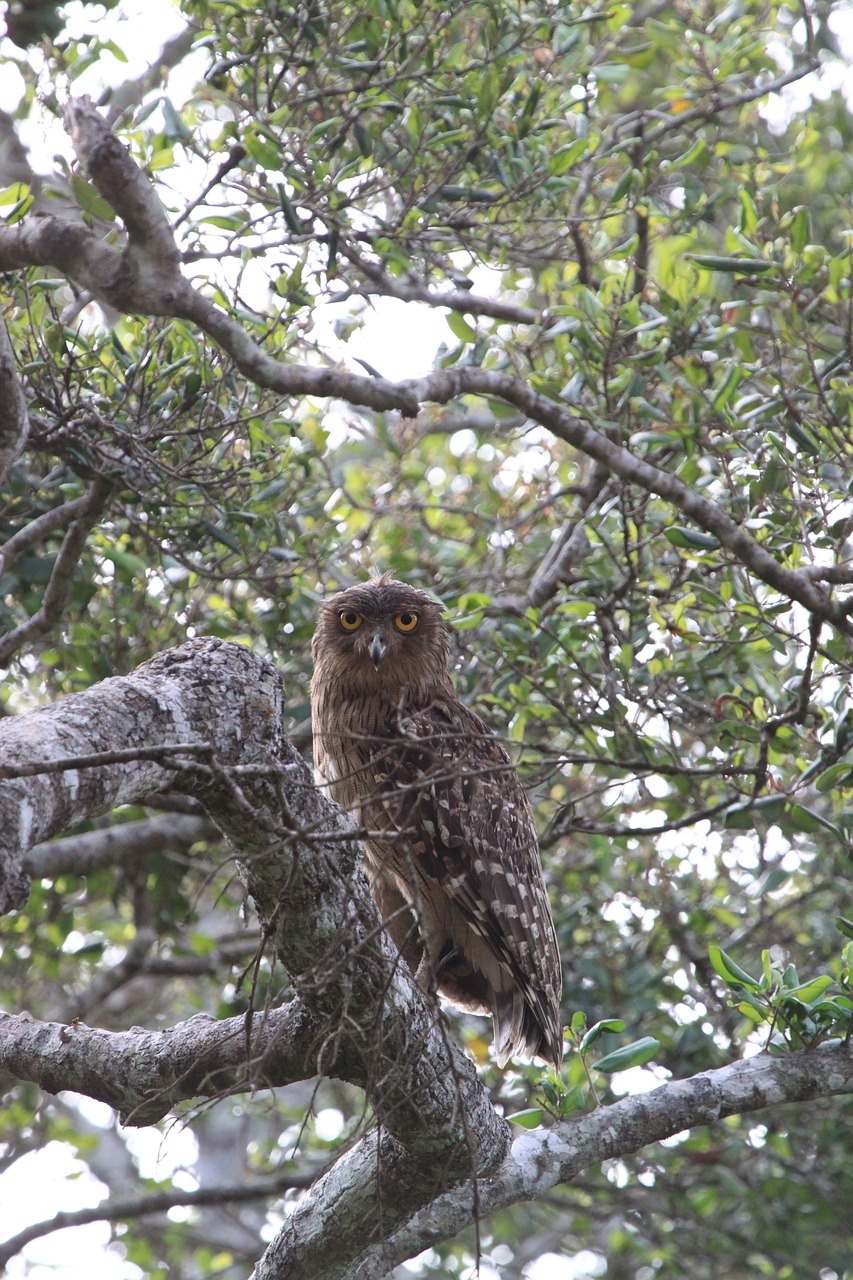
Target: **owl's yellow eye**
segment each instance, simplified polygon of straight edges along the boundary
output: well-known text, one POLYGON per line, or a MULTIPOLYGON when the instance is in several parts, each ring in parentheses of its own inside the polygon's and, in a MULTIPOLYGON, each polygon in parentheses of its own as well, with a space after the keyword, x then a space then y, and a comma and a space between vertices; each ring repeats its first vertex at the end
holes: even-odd
POLYGON ((362 616, 352 610, 342 610, 339 614, 339 619, 341 627, 348 632, 353 632, 361 626, 362 622, 362 616))
POLYGON ((398 630, 405 633, 410 633, 418 626, 419 617, 417 613, 410 611, 405 611, 395 617, 394 622, 398 630))

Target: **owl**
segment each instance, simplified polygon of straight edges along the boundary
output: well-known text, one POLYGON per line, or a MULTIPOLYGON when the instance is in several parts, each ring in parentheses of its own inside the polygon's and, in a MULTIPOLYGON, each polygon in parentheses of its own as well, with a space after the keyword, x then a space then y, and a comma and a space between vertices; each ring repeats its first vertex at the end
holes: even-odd
POLYGON ((476 715, 459 700, 447 672, 449 644, 441 607, 429 594, 386 576, 342 591, 323 606, 313 640, 314 668, 311 693, 316 782, 364 829, 365 870, 385 927, 423 990, 437 991, 464 1010, 492 1014, 496 1057, 502 1067, 511 1055, 537 1056, 558 1065, 562 1057, 560 960, 530 805, 507 752, 476 715))

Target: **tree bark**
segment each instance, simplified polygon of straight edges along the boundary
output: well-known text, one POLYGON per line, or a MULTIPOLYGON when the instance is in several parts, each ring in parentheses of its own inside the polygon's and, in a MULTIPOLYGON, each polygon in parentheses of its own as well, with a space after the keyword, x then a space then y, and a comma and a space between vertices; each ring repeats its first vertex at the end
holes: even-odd
MULTIPOLYGON (((128 677, 116 678, 29 715, 0 722, 0 818, 4 823, 4 895, 7 906, 23 903, 27 882, 21 859, 29 848, 75 823, 167 788, 196 796, 233 845, 262 926, 289 972, 303 1012, 303 1073, 336 1074, 363 1087, 381 1128, 361 1141, 287 1225, 260 1265, 259 1275, 317 1275, 329 1245, 315 1229, 331 1211, 353 1223, 346 1253, 357 1261, 373 1244, 377 1204, 383 1204, 382 1231, 390 1235, 441 1191, 496 1168, 509 1146, 509 1128, 493 1109, 472 1062, 449 1042, 438 1011, 422 994, 382 929, 360 867, 360 847, 346 818, 316 790, 304 760, 286 740, 281 726, 282 690, 275 668, 243 646, 198 639, 145 663, 128 677)), ((23 1023, 16 1026, 30 1051, 5 1047, 5 1064, 55 1090, 86 1083, 126 1115, 149 1116, 157 1110, 149 1085, 107 1072, 104 1033, 23 1023)), ((196 1089, 223 1087, 217 1072, 229 1063, 215 1054, 204 1057, 196 1089)), ((149 1045, 142 1073, 173 1080, 149 1045)))

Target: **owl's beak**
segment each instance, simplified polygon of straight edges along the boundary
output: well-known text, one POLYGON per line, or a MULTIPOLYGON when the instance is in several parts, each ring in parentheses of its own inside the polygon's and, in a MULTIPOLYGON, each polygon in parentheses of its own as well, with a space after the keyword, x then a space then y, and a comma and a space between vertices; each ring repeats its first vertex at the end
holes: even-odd
POLYGON ((379 665, 387 650, 387 644, 379 632, 375 632, 371 640, 369 648, 369 654, 375 668, 378 669, 379 665))

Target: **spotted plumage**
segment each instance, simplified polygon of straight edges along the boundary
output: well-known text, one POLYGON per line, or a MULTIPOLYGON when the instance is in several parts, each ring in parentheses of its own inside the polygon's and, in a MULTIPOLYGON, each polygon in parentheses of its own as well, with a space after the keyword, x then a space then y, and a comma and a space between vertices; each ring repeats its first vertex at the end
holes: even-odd
POLYGON ((558 1064, 563 1053, 559 1012, 561 985, 559 956, 530 806, 507 752, 479 718, 459 701, 447 673, 448 640, 439 605, 426 593, 386 577, 345 590, 323 606, 313 641, 312 712, 316 779, 365 831, 365 864, 371 888, 390 935, 422 986, 435 988, 465 1010, 493 1014, 496 1057, 502 1066, 513 1053, 536 1055, 558 1064))

